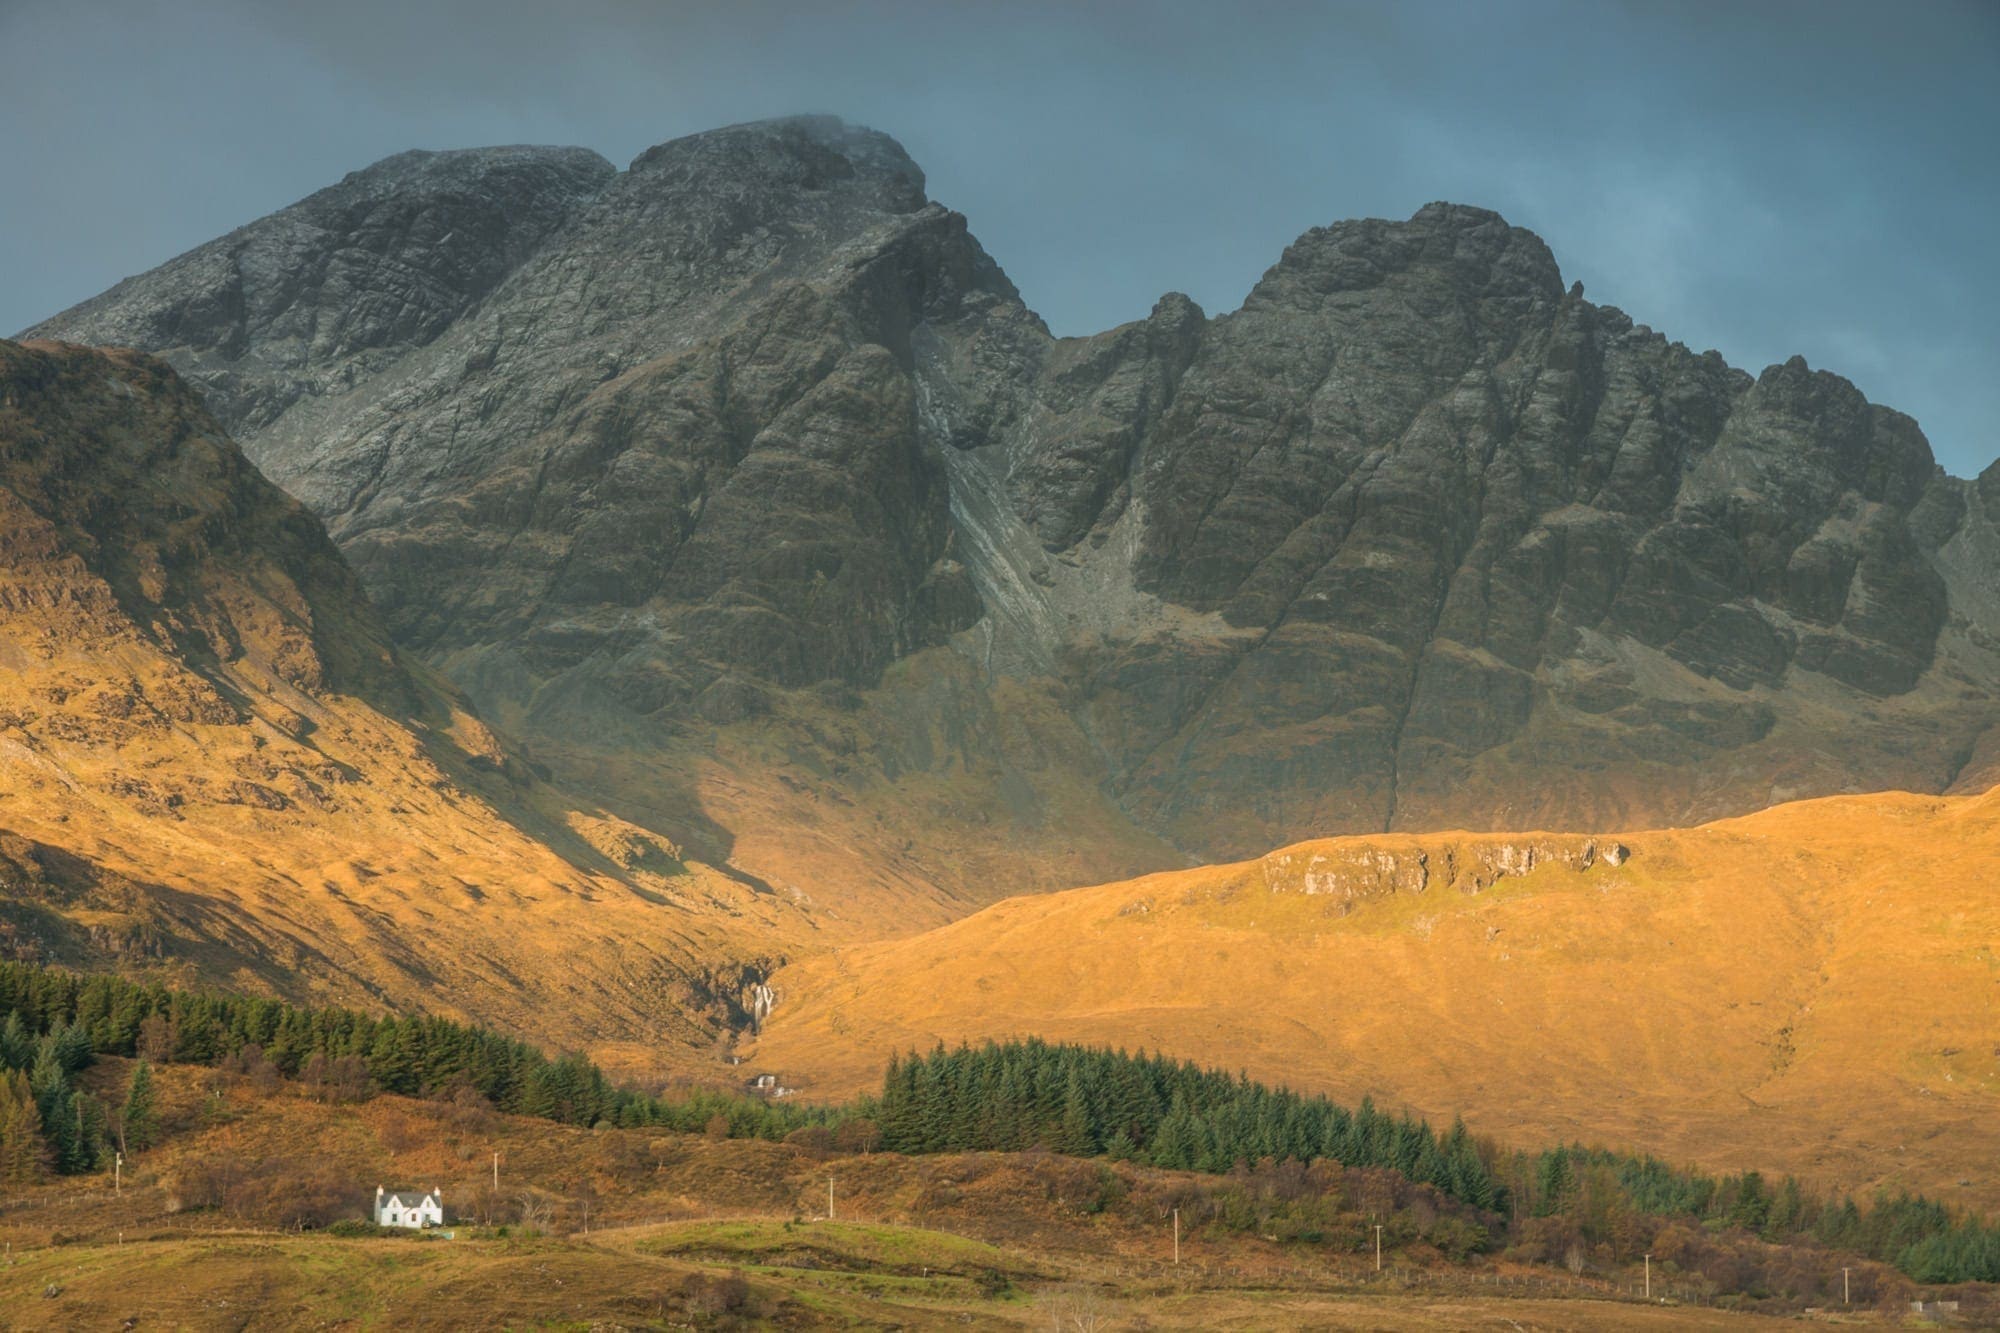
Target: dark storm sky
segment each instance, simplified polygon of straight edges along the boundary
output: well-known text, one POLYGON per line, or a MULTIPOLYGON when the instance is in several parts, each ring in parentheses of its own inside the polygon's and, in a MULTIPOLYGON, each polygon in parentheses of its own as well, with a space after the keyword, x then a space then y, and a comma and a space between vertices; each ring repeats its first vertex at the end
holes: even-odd
POLYGON ((958 210, 1057 333, 1088 333, 1144 314, 1163 290, 1187 290, 1212 313, 1233 308, 1288 241, 1310 226, 1352 216, 1404 217, 1431 198, 1483 204, 1540 233, 1593 298, 1752 371, 1797 352, 1919 419, 1948 468, 1969 476, 2000 454, 2000 250, 2000 2, 1720 3, 1085 4, 676 4, 607 0, 0 0, 0 331, 17 329, 395 151, 509 142, 582 143, 622 164, 653 143, 720 124, 798 111, 831 111, 897 135, 927 171, 933 196, 958 210))

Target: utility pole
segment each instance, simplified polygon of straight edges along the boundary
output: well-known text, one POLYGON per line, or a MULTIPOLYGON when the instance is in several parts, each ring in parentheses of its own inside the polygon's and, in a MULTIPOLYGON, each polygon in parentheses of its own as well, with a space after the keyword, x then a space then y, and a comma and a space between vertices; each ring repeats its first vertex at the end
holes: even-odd
POLYGON ((1173 1261, 1176 1266, 1180 1263, 1180 1229, 1179 1210, 1176 1206, 1173 1210, 1173 1261))
POLYGON ((1645 1296, 1650 1301, 1650 1255, 1649 1253, 1644 1256, 1645 1260, 1645 1296))
POLYGON ((834 1220, 835 1214, 834 1189, 834 1180, 830 1175, 827 1186, 828 1192, 828 1198, 827 1217, 829 1221, 834 1220))
POLYGON ((492 1155, 492 1185, 493 1191, 497 1196, 499 1189, 499 1153, 495 1150, 492 1155))
POLYGON ((1849 1288, 1849 1277, 1850 1269, 1847 1267, 1843 1267, 1843 1304, 1851 1303, 1849 1288))
POLYGON ((114 1153, 114 1191, 116 1195, 122 1196, 122 1151, 114 1153))
POLYGON ((1375 1224, 1374 1228, 1376 1235, 1376 1260, 1375 1267, 1378 1272, 1382 1270, 1382 1234, 1383 1228, 1382 1224, 1375 1224))

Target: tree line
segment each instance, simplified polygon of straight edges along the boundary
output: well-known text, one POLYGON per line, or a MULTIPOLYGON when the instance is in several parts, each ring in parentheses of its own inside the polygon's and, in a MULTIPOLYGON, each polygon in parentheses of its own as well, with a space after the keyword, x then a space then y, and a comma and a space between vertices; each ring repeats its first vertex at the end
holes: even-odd
POLYGON ((1037 1146, 1080 1157, 1105 1156, 1169 1169, 1224 1173, 1248 1164, 1333 1161, 1349 1168, 1387 1168, 1495 1218, 1506 1234, 1559 1260, 1576 1245, 1635 1252, 1638 1227, 1645 1219, 1682 1219, 1708 1227, 1732 1227, 1774 1244, 1812 1243, 1874 1257, 1923 1282, 2000 1281, 2000 1227, 1963 1217, 1922 1196, 1880 1194, 1865 1211, 1852 1198, 1821 1200, 1789 1175, 1773 1186, 1757 1171, 1719 1177, 1669 1165, 1654 1157, 1567 1145, 1537 1153, 1509 1152, 1469 1134, 1461 1120, 1441 1134, 1421 1119, 1379 1112, 1367 1097, 1355 1109, 1165 1057, 1027 1040, 896 1056, 887 1069, 877 1112, 884 1148, 898 1152, 1015 1151, 1037 1146))
POLYGON ((0 1025, 0 1184, 17 1185, 34 1181, 46 1173, 79 1174, 99 1169, 113 1151, 131 1151, 150 1146, 159 1130, 150 1064, 142 1060, 134 1067, 124 1097, 115 1104, 77 1089, 72 1080, 95 1058, 86 1038, 74 1025, 62 1024, 43 1034, 31 1034, 18 1013, 10 1013, 0 1025))
MULTIPOLYGON (((324 1101, 358 1101, 382 1092, 447 1100, 475 1097, 503 1112, 585 1127, 604 1124, 779 1139, 799 1127, 842 1120, 851 1108, 826 1108, 704 1090, 673 1100, 614 1085, 597 1065, 575 1053, 551 1059, 537 1048, 484 1029, 434 1017, 377 1017, 337 1006, 300 1006, 273 999, 177 988, 11 962, 0 964, 0 1158, 12 1151, 26 1170, 74 1174, 95 1170, 121 1145, 137 1151, 151 1132, 150 1066, 168 1063, 229 1067, 251 1075, 295 1081, 324 1101), (143 1129, 133 1142, 131 1093, 114 1105, 74 1087, 75 1077, 99 1055, 136 1057, 143 1129)), ((10 1157, 0 1161, 0 1180, 8 1177, 10 1157)))
POLYGON ((1515 1232, 1558 1252, 1566 1240, 1631 1250, 1625 1239, 1649 1218, 1692 1222, 1707 1230, 1733 1229, 1774 1245, 1812 1244, 1874 1258, 1923 1283, 2000 1282, 2000 1227, 1954 1213, 1943 1204, 1918 1194, 1878 1192, 1865 1209, 1850 1196, 1830 1197, 1817 1194, 1789 1175, 1775 1182, 1756 1170, 1717 1176, 1673 1166, 1655 1157, 1573 1145, 1532 1153, 1513 1152, 1494 1166, 1516 1201, 1515 1232))
POLYGON ((1506 1196, 1461 1120, 1442 1136, 1421 1120, 1381 1113, 1367 1098, 1352 1112, 1321 1096, 1309 1096, 1159 1057, 1028 1040, 893 1058, 886 1073, 879 1111, 884 1147, 907 1153, 983 1150, 1016 1151, 1035 1146, 1082 1157, 1104 1155, 1169 1169, 1226 1172, 1239 1162, 1330 1159, 1351 1167, 1388 1167, 1483 1211, 1505 1211, 1506 1196))
POLYGON ((222 1066, 268 1080, 289 1079, 323 1100, 360 1100, 378 1092, 479 1102, 501 1111, 579 1126, 603 1125, 777 1140, 804 1135, 909 1154, 1044 1149, 1080 1158, 1105 1157, 1175 1170, 1225 1174, 1258 1164, 1334 1162, 1353 1170, 1388 1169, 1489 1219, 1490 1230, 1555 1257, 1583 1246, 1623 1254, 1665 1219, 1739 1230, 1775 1243, 1807 1242, 1876 1257, 1922 1282, 2000 1281, 2000 1229, 1917 1195, 1878 1195, 1869 1207, 1814 1196, 1789 1176, 1773 1186, 1757 1171, 1715 1177, 1642 1156, 1568 1145, 1537 1153, 1509 1152, 1456 1122, 1442 1134, 1421 1119, 1380 1111, 1365 1097, 1357 1109, 1166 1057, 1027 1040, 910 1053, 890 1060, 880 1096, 831 1107, 702 1089, 671 1098, 613 1084, 596 1064, 574 1053, 552 1059, 530 1044, 444 1018, 387 1016, 0 962, 0 1182, 101 1169, 109 1151, 141 1151, 157 1132, 151 1069, 162 1062, 222 1066), (78 1089, 75 1078, 98 1054, 138 1058, 123 1096, 106 1099, 78 1089))

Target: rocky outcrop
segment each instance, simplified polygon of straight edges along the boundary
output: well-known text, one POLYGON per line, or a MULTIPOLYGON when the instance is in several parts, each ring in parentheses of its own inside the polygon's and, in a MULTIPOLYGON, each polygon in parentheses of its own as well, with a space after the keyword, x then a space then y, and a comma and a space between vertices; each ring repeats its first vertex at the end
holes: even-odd
POLYGON ((738 126, 655 147, 620 173, 575 150, 513 150, 393 160, 41 326, 51 336, 142 343, 195 374, 261 466, 323 517, 402 644, 445 670, 548 765, 610 806, 799 895, 834 881, 977 899, 1339 830, 1676 823, 1818 792, 1896 786, 1939 791, 1991 766, 1978 738, 2000 723, 2000 484, 1945 477, 1914 423, 1797 359, 1750 377, 1567 290, 1543 241, 1484 210, 1432 204, 1405 222, 1346 222, 1303 234, 1236 311, 1214 317, 1170 294, 1146 318, 1088 339, 1054 339, 892 139, 826 118, 738 126), (283 317, 193 319, 266 289, 216 257, 307 235, 338 279, 248 303, 283 317), (373 218, 456 219, 462 211, 496 241, 456 260, 439 221, 398 233, 373 218), (756 840, 771 821, 816 834, 756 840))
POLYGON ((1524 878, 1539 867, 1561 866, 1581 873, 1599 865, 1618 868, 1631 856, 1630 848, 1618 841, 1573 837, 1541 837, 1398 846, 1328 843, 1270 853, 1261 861, 1265 886, 1272 892, 1331 897, 1344 905, 1373 896, 1424 893, 1435 888, 1463 894, 1480 894, 1506 878, 1524 878))

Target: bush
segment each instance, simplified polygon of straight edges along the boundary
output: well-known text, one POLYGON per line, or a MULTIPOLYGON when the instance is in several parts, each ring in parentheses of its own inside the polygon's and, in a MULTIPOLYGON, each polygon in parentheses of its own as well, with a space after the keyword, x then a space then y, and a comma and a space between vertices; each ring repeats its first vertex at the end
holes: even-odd
POLYGON ((1443 1218, 1433 1225, 1429 1232, 1429 1240, 1453 1262, 1462 1262, 1485 1249, 1489 1242, 1488 1234, 1482 1226, 1459 1218, 1443 1218))
POLYGON ((835 1134, 835 1146, 840 1152, 867 1154, 875 1151, 881 1146, 882 1135, 875 1121, 864 1117, 856 1117, 842 1122, 835 1134))
POLYGON ((188 1159, 165 1181, 169 1194, 168 1211, 217 1209, 241 1219, 269 1225, 303 1229, 323 1227, 352 1212, 356 1203, 354 1187, 328 1164, 281 1159, 244 1159, 226 1152, 188 1159))
POLYGON ((811 1160, 822 1160, 832 1154, 834 1143, 833 1133, 822 1125, 807 1125, 790 1131, 784 1138, 783 1142, 811 1160))
POLYGON ((232 1215, 260 1223, 302 1230, 320 1228, 354 1212, 357 1190, 344 1176, 325 1164, 281 1159, 267 1159, 257 1162, 226 1189, 223 1203, 232 1215))
POLYGON ((689 1275, 682 1285, 681 1297, 689 1313, 714 1317, 740 1312, 748 1305, 750 1293, 749 1283, 740 1272, 713 1275, 696 1272, 689 1275))

